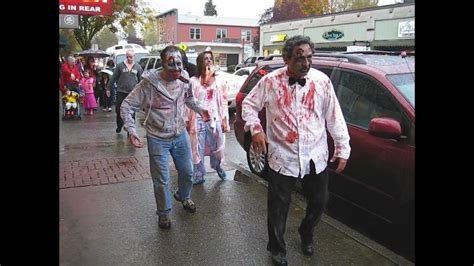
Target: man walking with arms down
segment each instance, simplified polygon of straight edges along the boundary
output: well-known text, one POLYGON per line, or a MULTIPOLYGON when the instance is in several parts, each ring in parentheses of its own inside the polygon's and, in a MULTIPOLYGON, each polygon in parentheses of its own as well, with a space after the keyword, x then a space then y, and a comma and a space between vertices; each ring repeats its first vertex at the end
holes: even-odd
POLYGON ((154 187, 154 192, 159 220, 159 227, 165 229, 170 228, 171 224, 170 214, 172 205, 170 190, 169 155, 170 153, 178 173, 178 190, 172 196, 181 203, 184 209, 192 213, 196 212, 196 207, 191 198, 193 165, 192 160, 190 139, 186 129, 186 106, 204 116, 209 117, 208 111, 198 106, 194 100, 191 88, 187 82, 188 75, 183 69, 183 64, 180 52, 176 46, 167 46, 160 54, 163 65, 163 70, 156 70, 150 71, 128 96, 124 99, 121 109, 121 114, 132 145, 139 148, 144 146, 143 141, 138 137, 132 116, 136 111, 145 110, 145 119, 143 123, 146 132, 151 174, 154 187))
POLYGON ((263 77, 245 98, 242 105, 242 117, 246 122, 245 129, 250 130, 252 137, 252 145, 256 152, 267 154, 269 166, 268 172, 267 219, 269 240, 267 246, 275 265, 287 265, 286 250, 284 236, 292 189, 297 180, 301 180, 304 196, 307 202, 306 215, 298 229, 300 235, 302 252, 310 257, 314 253, 313 238, 314 229, 326 207, 328 196, 328 175, 327 171, 328 151, 326 128, 334 139, 335 151, 330 162, 338 161, 337 172, 344 170, 350 151, 348 130, 330 79, 323 73, 311 67, 314 45, 308 37, 295 36, 287 40, 283 48, 283 58, 287 66, 277 70, 263 77), (266 107, 267 130, 265 134, 258 118, 258 111, 266 107))
MULTIPOLYGON (((113 75, 108 85, 108 91, 111 91, 113 87, 115 82, 117 82, 116 107, 115 105, 116 113, 116 125, 117 123, 116 133, 120 133, 124 124, 120 112, 122 102, 138 83, 141 79, 141 77, 143 70, 140 65, 134 62, 134 51, 130 49, 126 51, 126 61, 119 63, 117 61, 117 65, 114 70, 113 75)), ((135 118, 135 115, 132 116, 135 118)))

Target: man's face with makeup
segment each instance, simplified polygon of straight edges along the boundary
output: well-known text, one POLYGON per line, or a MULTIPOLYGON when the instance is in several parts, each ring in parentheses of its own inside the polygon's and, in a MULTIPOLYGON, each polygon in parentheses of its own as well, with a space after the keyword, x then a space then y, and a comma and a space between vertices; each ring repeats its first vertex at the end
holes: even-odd
POLYGON ((180 76, 183 69, 183 64, 181 55, 179 51, 174 51, 166 54, 166 61, 163 65, 163 68, 167 71, 173 79, 178 79, 180 76))

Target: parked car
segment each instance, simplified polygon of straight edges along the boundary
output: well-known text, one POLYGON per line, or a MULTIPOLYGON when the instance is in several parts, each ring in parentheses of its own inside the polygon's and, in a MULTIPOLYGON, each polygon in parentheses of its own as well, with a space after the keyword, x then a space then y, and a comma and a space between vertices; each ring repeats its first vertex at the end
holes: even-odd
MULTIPOLYGON (((415 137, 414 58, 397 56, 391 53, 373 52, 349 53, 322 53, 313 55, 312 67, 323 72, 331 79, 349 130, 350 137, 351 153, 345 170, 340 174, 335 173, 336 164, 329 164, 331 199, 339 200, 363 213, 363 217, 385 222, 400 232, 408 248, 405 254, 410 258, 414 253, 414 184, 415 180, 414 169, 415 137)), ((261 176, 268 167, 265 154, 258 156, 252 151, 250 133, 244 131, 245 122, 242 118, 242 101, 264 75, 286 65, 281 58, 257 62, 256 68, 246 80, 236 97, 236 120, 234 124, 234 131, 239 144, 246 150, 248 164, 251 171, 261 176)), ((266 129, 265 110, 262 110, 259 115, 263 128, 266 129)), ((329 138, 330 155, 334 150, 333 140, 329 138)), ((349 212, 346 216, 354 214, 349 212)))
MULTIPOLYGON (((139 63, 143 70, 143 74, 147 73, 149 70, 161 68, 162 66, 161 58, 159 54, 155 54, 153 55, 149 55, 145 56, 140 59, 139 63)), ((193 65, 194 69, 196 69, 196 62, 197 54, 195 53, 185 53, 188 58, 188 62, 193 65)))
POLYGON ((228 88, 227 97, 228 95, 228 108, 231 109, 235 109, 236 105, 236 95, 239 91, 243 83, 245 82, 246 78, 241 76, 231 74, 224 71, 218 70, 215 75, 221 75, 225 81, 226 80, 227 80, 228 88))
POLYGON ((265 58, 262 56, 251 56, 253 57, 248 57, 244 62, 237 65, 236 64, 235 71, 236 71, 240 69, 241 68, 251 66, 255 66, 256 62, 260 60, 262 60, 265 58))
POLYGON ((233 74, 234 75, 241 76, 247 78, 250 74, 255 68, 255 66, 249 66, 251 67, 246 67, 240 68, 240 69, 235 71, 233 74))
POLYGON ((113 59, 113 60, 116 66, 117 65, 122 62, 125 61, 126 57, 126 51, 130 49, 134 51, 134 61, 138 63, 141 59, 141 58, 149 54, 148 50, 143 47, 139 45, 134 43, 130 43, 130 44, 126 42, 120 41, 118 45, 115 45, 110 47, 106 49, 106 52, 110 54, 112 56, 105 58, 105 63, 109 59, 113 59))
POLYGON ((140 59, 138 63, 142 68, 144 72, 144 73, 148 70, 154 69, 158 68, 162 66, 160 55, 146 55, 140 59))

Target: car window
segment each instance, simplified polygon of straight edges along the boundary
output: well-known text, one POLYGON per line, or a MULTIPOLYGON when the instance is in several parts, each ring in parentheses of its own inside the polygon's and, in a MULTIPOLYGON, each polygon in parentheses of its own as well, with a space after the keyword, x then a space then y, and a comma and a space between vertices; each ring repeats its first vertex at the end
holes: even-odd
POLYGON ((255 71, 253 75, 251 76, 249 81, 245 87, 243 88, 243 92, 247 94, 249 93, 262 77, 271 72, 279 68, 283 67, 283 65, 275 65, 271 66, 267 65, 257 70, 259 71, 255 71))
POLYGON ((245 69, 242 69, 238 71, 234 74, 240 76, 247 75, 248 77, 249 73, 249 70, 245 69))
POLYGON ((161 62, 161 58, 157 57, 155 63, 154 67, 152 68, 156 69, 162 66, 161 62))
POLYGON ((311 66, 314 68, 324 73, 330 78, 331 76, 331 74, 333 70, 332 68, 325 67, 319 66, 315 65, 317 66, 311 66))
POLYGON ((153 69, 153 68, 156 58, 152 57, 151 57, 149 61, 146 69, 153 69))
POLYGON ((343 70, 341 73, 341 77, 336 90, 338 99, 345 119, 347 123, 350 123, 362 128, 367 129, 371 119, 375 117, 385 117, 392 118, 402 123, 401 118, 402 120, 401 112, 388 93, 386 88, 380 83, 368 76, 361 73, 343 70))
POLYGON ((139 65, 143 68, 141 69, 145 69, 148 59, 149 58, 141 58, 139 62, 139 65))

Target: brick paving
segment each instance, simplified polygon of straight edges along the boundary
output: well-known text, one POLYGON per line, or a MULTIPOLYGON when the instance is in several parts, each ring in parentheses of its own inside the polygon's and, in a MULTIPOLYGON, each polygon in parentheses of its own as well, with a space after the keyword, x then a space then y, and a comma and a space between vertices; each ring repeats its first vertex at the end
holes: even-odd
MULTIPOLYGON (((149 166, 148 157, 123 157, 119 158, 105 158, 88 160, 66 161, 60 161, 60 167, 59 184, 61 189, 65 188, 78 187, 97 185, 107 185, 107 184, 142 180, 151 178, 149 171, 149 166)), ((170 166, 171 172, 175 171, 172 162, 170 166)))

